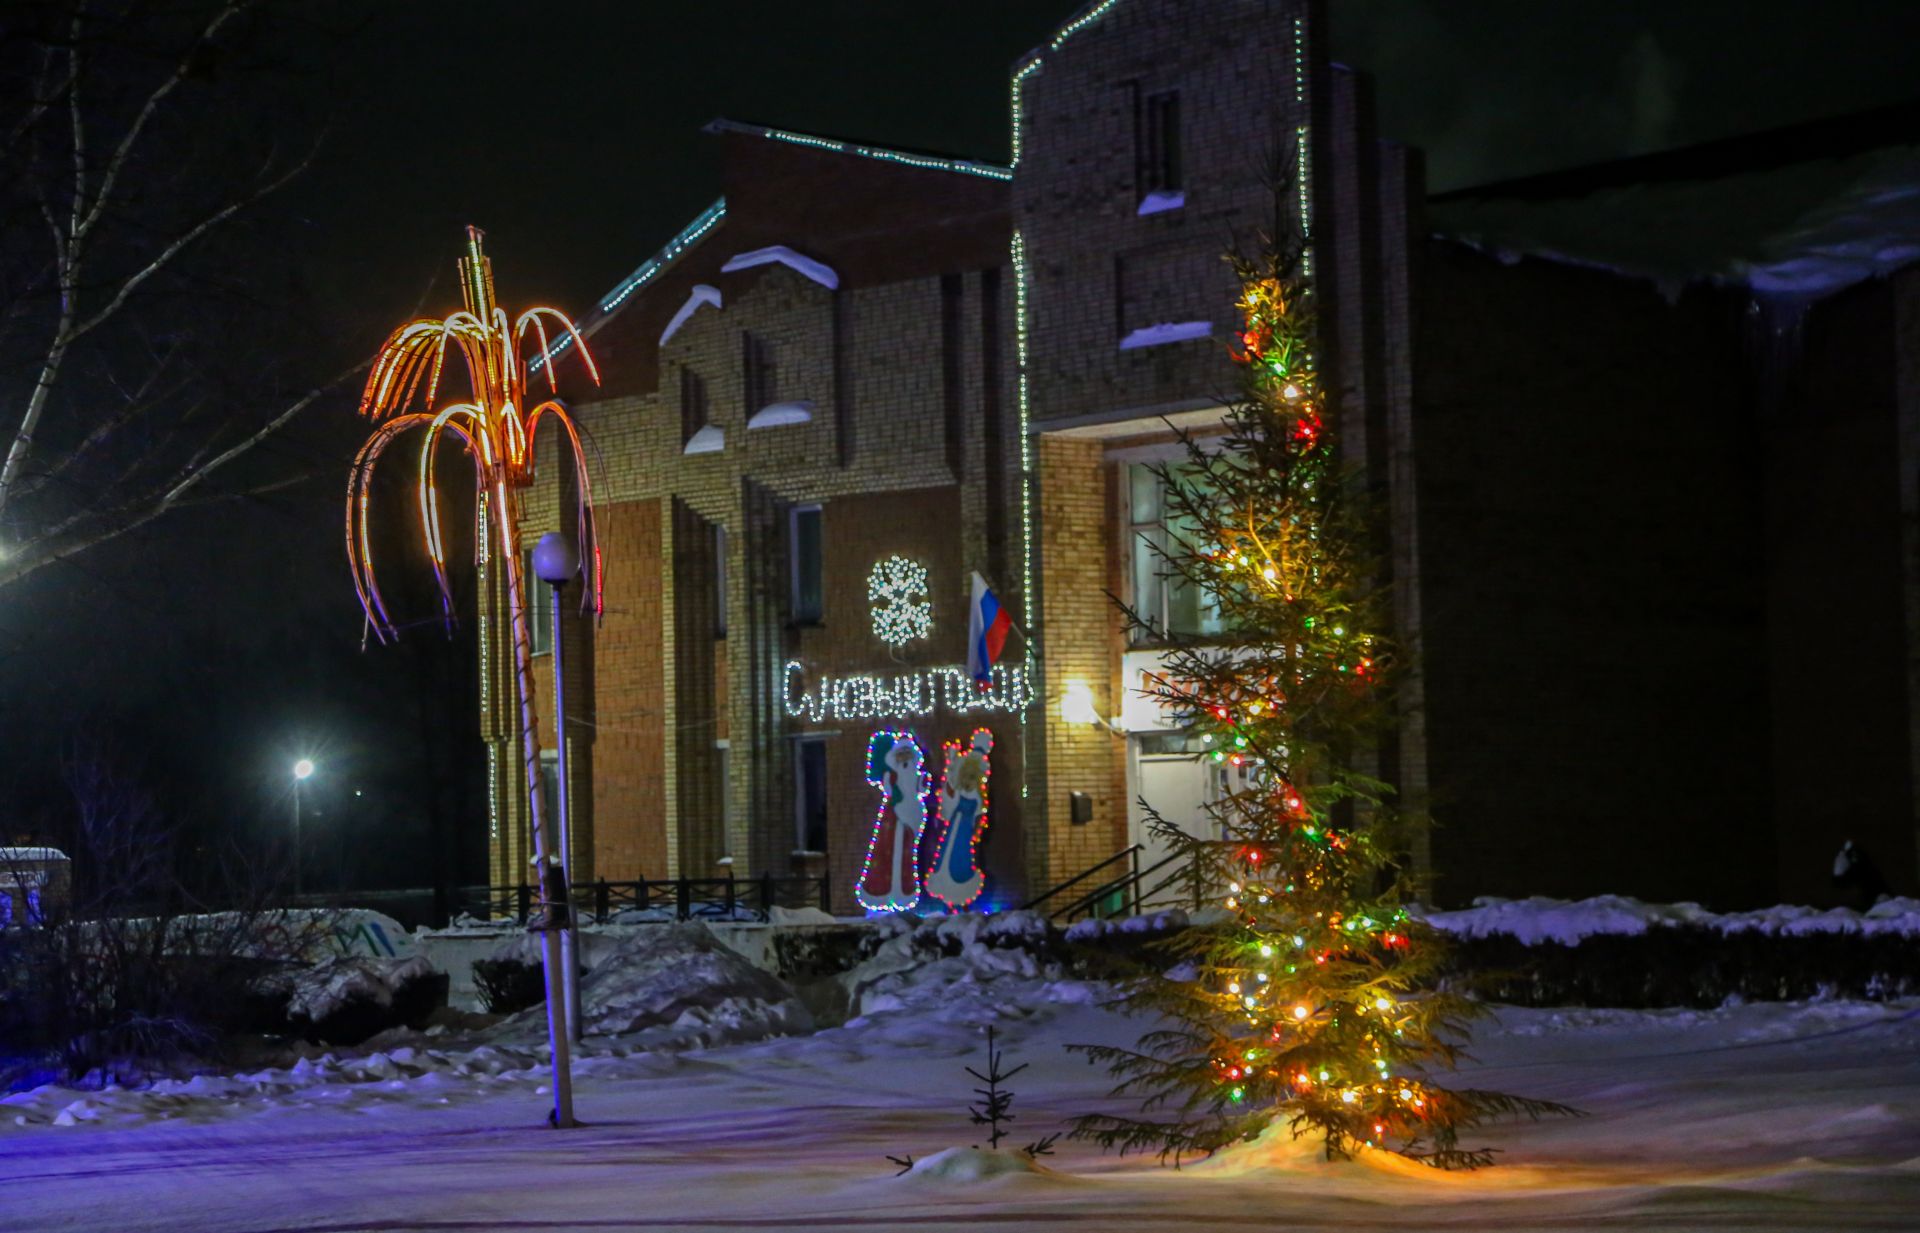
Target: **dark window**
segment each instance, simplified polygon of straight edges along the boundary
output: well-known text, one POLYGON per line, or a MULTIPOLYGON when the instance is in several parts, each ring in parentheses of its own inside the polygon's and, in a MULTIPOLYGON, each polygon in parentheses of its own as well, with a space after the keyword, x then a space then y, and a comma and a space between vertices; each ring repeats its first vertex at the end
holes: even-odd
POLYGON ((771 345, 766 339, 747 331, 742 331, 743 388, 746 414, 750 417, 777 399, 776 365, 771 345))
POLYGON ((941 278, 942 376, 945 443, 948 469, 956 480, 964 478, 965 441, 962 314, 963 306, 963 283, 960 274, 948 274, 941 278))
POLYGON ((706 380, 690 369, 683 367, 680 371, 680 392, 683 445, 710 422, 706 380))
POLYGON ((792 621, 804 624, 818 623, 823 617, 822 508, 818 505, 793 506, 789 515, 789 540, 788 545, 791 573, 790 605, 792 621))
POLYGON ((523 552, 523 573, 522 582, 526 589, 528 606, 527 613, 532 654, 542 656, 552 651, 551 588, 537 577, 533 568, 533 551, 529 549, 523 552))
MULTIPOLYGON (((547 835, 557 837, 564 828, 558 815, 559 805, 559 754, 557 750, 543 750, 540 755, 542 804, 548 828, 547 835)), ((552 851, 549 856, 559 856, 558 851, 552 851)))
POLYGON ((723 524, 714 523, 712 528, 715 588, 715 638, 727 637, 728 621, 727 531, 723 524))
POLYGON ((825 738, 811 737, 796 740, 795 754, 796 793, 795 840, 797 851, 821 853, 827 852, 827 803, 826 742, 825 738))
POLYGON ((1139 198, 1155 192, 1178 192, 1184 188, 1179 115, 1179 96, 1176 90, 1142 95, 1135 86, 1136 183, 1139 198))

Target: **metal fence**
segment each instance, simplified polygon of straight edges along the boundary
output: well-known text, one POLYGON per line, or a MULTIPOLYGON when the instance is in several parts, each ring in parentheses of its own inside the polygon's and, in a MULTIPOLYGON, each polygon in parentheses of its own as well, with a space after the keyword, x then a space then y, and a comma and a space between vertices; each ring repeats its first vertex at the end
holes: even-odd
MULTIPOLYGON (((572 886, 571 903, 577 918, 590 922, 648 923, 702 919, 717 920, 766 921, 773 907, 793 908, 812 907, 831 912, 830 883, 826 876, 778 878, 770 874, 744 881, 732 877, 621 881, 598 880, 572 886)), ((474 917, 525 922, 537 906, 537 887, 523 883, 515 886, 462 887, 458 909, 474 917)))

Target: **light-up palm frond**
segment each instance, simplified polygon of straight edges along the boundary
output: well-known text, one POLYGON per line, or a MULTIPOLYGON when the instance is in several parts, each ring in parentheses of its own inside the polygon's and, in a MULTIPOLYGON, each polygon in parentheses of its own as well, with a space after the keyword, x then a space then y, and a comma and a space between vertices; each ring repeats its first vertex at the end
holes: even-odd
MULTIPOLYGON (((397 632, 376 582, 369 533, 369 508, 374 467, 391 441, 412 428, 426 430, 419 453, 417 498, 422 534, 448 616, 453 611, 436 482, 435 448, 443 432, 451 431, 465 446, 473 461, 482 504, 495 503, 503 552, 517 552, 518 531, 511 513, 514 493, 532 481, 536 438, 544 421, 555 421, 564 428, 578 484, 577 527, 588 602, 600 610, 601 557, 595 527, 587 462, 577 425, 560 402, 551 397, 528 409, 526 360, 521 353, 531 337, 541 355, 549 354, 549 325, 570 338, 596 385, 600 378, 580 332, 566 315, 550 307, 535 307, 512 319, 495 301, 491 264, 482 251, 482 232, 469 226, 467 254, 459 263, 465 309, 441 320, 421 319, 400 327, 389 337, 372 366, 358 409, 378 426, 358 451, 350 476, 346 516, 347 551, 357 591, 371 629, 385 642, 397 632), (435 406, 451 359, 466 368, 466 400, 435 406)), ((552 363, 546 364, 549 393, 558 394, 552 363)))

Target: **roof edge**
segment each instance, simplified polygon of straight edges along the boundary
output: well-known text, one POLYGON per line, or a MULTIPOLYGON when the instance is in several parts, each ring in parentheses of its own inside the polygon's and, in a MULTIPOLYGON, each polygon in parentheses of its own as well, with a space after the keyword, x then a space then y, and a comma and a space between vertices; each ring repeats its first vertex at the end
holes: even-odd
POLYGON ((731 133, 758 137, 927 170, 938 170, 1003 181, 1012 179, 1012 170, 1004 165, 850 141, 771 126, 717 117, 704 126, 702 131, 712 134, 731 133))

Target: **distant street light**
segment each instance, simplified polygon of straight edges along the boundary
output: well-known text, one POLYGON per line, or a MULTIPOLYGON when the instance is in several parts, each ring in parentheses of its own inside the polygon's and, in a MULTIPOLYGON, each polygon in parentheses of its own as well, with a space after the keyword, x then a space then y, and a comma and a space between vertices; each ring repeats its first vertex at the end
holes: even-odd
MULTIPOLYGON (((570 821, 568 804, 569 763, 564 696, 563 645, 561 633, 562 591, 580 570, 580 559, 570 540, 560 532, 544 533, 533 550, 533 572, 551 588, 550 642, 554 674, 554 711, 555 717, 557 846, 565 897, 570 903, 571 873, 570 821)), ((584 1027, 581 1010, 577 942, 569 911, 561 937, 563 992, 572 1040, 583 1041, 584 1027)))
POLYGON ((294 781, 293 794, 294 895, 297 899, 302 894, 301 813, 301 784, 314 774, 316 768, 312 759, 302 758, 293 763, 292 772, 294 781))

